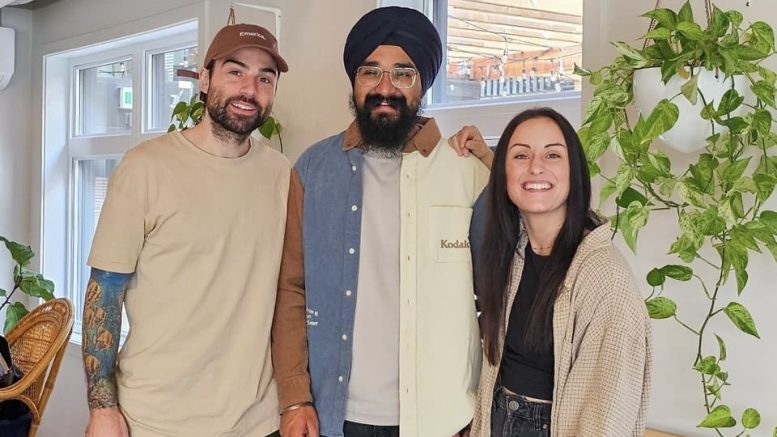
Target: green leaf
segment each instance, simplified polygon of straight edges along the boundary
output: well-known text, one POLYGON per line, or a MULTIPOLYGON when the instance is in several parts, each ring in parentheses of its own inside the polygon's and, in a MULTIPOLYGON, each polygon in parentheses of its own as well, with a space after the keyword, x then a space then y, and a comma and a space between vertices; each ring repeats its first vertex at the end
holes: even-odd
POLYGON ((712 32, 716 37, 720 37, 724 35, 729 25, 729 21, 727 17, 717 6, 713 6, 712 23, 710 24, 710 28, 712 32))
POLYGON ((721 99, 717 112, 719 116, 727 114, 733 111, 741 105, 744 100, 744 97, 739 95, 739 93, 735 89, 731 88, 725 92, 721 99))
POLYGON ((275 130, 275 121, 272 117, 268 117, 264 122, 258 129, 261 135, 266 138, 270 139, 275 130))
POLYGON ((706 416, 705 419, 696 427, 707 428, 730 428, 736 426, 736 420, 731 415, 730 407, 723 405, 719 405, 706 416))
POLYGON ((641 39, 665 40, 671 38, 671 30, 667 28, 655 28, 649 32, 644 35, 641 39))
POLYGON ((676 312, 676 304, 671 299, 664 297, 657 297, 646 302, 646 305, 650 318, 655 319, 665 319, 674 316, 676 312))
POLYGON ((613 120, 611 114, 602 114, 604 115, 594 118, 590 124, 590 133, 593 135, 605 132, 607 132, 612 124, 613 120))
POLYGON ((738 328, 742 331, 759 339, 760 337, 755 326, 754 320, 748 310, 742 305, 735 302, 731 302, 724 309, 724 311, 729 318, 734 324, 738 328))
POLYGON ((765 137, 769 135, 771 128, 772 121, 772 117, 770 112, 762 109, 758 109, 754 111, 752 117, 752 121, 753 127, 760 135, 765 137))
POLYGON ((25 306, 21 302, 17 302, 8 306, 6 310, 6 317, 4 325, 4 333, 8 334, 13 328, 28 312, 25 306))
POLYGON ((679 281, 689 281, 692 277, 693 271, 690 267, 678 265, 667 265, 661 268, 662 273, 666 276, 679 281))
POLYGON ((690 1, 686 1, 680 9, 678 15, 678 22, 686 22, 693 23, 694 21, 693 12, 691 6, 690 1))
POLYGON ((624 212, 624 220, 621 224, 621 232, 625 241, 631 250, 636 253, 636 243, 639 230, 644 227, 648 220, 649 210, 637 201, 633 201, 624 212))
POLYGON ((615 41, 611 43, 624 57, 638 61, 644 61, 646 60, 642 54, 636 49, 630 46, 626 43, 621 41, 615 41))
POLYGON ((641 15, 645 17, 651 18, 656 20, 658 26, 665 27, 671 29, 675 29, 677 21, 677 14, 670 9, 664 8, 658 8, 641 15))
POLYGON ((687 99, 691 104, 696 105, 698 98, 698 84, 699 74, 693 76, 681 86, 681 92, 687 99))
POLYGON ((704 374, 709 375, 713 375, 717 374, 720 370, 720 368, 715 357, 713 356, 708 356, 699 361, 694 367, 694 369, 704 374))
POLYGON ((54 290, 54 286, 53 282, 45 279, 39 274, 34 274, 30 272, 24 272, 19 287, 23 292, 30 296, 42 298, 47 301, 54 298, 53 292, 54 290))
POLYGON ((758 411, 752 408, 747 408, 743 413, 742 420, 742 424, 745 428, 749 429, 753 429, 759 426, 761 421, 761 417, 758 411))
POLYGON ((777 212, 768 210, 765 210, 760 214, 759 219, 764 224, 771 230, 773 234, 777 234, 777 212))
POLYGON ((689 39, 695 41, 699 41, 704 39, 704 33, 700 26, 696 23, 683 21, 683 22, 678 23, 677 28, 678 32, 679 32, 689 39))
POLYGON ((721 168, 721 176, 725 182, 733 183, 742 176, 750 161, 751 157, 746 158, 738 160, 731 163, 727 165, 725 163, 721 168))
POLYGON ((659 171, 662 176, 669 176, 671 169, 671 163, 669 157, 662 150, 658 150, 648 152, 647 157, 650 163, 659 171))
POLYGON ((748 280, 749 275, 747 271, 748 257, 747 249, 744 245, 745 242, 741 240, 731 240, 726 246, 726 252, 730 263, 734 270, 737 283, 737 290, 740 295, 743 290, 748 280))
POLYGON ((727 356, 727 352, 725 343, 721 337, 716 334, 715 334, 719 347, 719 354, 720 356, 719 361, 723 361, 725 360, 727 356))
POLYGON ((751 88, 754 94, 762 101, 772 107, 775 107, 775 87, 771 84, 764 80, 762 80, 753 84, 751 88))
POLYGON ((7 295, 7 291, 1 288, 0 289, 0 297, 5 297, 7 295))
POLYGON ((651 141, 670 129, 674 126, 679 116, 679 110, 676 104, 673 103, 666 99, 662 99, 653 110, 650 115, 645 121, 648 127, 647 130, 647 138, 651 141))
POLYGON ((629 166, 625 164, 621 164, 615 175, 616 193, 619 194, 624 192, 629 186, 634 177, 634 173, 633 169, 629 166))
POLYGON ((631 203, 635 201, 639 202, 643 206, 647 204, 648 200, 646 197, 637 191, 630 187, 627 187, 625 191, 616 199, 616 204, 623 208, 627 208, 631 203))
POLYGON ((0 241, 3 241, 6 247, 10 253, 12 258, 15 262, 23 267, 27 266, 32 258, 34 257, 34 253, 30 246, 23 245, 19 243, 9 240, 2 236, 0 236, 0 241))
POLYGON ((743 21, 743 15, 738 11, 734 10, 726 11, 726 15, 731 22, 735 27, 738 27, 743 21))
POLYGON ((583 68, 579 66, 575 63, 574 65, 573 74, 578 75, 582 77, 589 76, 591 73, 591 71, 587 69, 583 68))
POLYGON ((665 282, 665 276, 661 270, 657 268, 654 268, 647 274, 646 279, 650 286, 655 287, 662 286, 665 282))
POLYGON ((751 29, 754 35, 761 41, 766 42, 768 51, 774 51, 775 39, 773 30, 770 25, 762 21, 757 21, 751 25, 751 29))
POLYGON ((616 191, 616 187, 614 183, 610 181, 605 181, 602 185, 600 192, 600 203, 602 203, 608 199, 616 191))

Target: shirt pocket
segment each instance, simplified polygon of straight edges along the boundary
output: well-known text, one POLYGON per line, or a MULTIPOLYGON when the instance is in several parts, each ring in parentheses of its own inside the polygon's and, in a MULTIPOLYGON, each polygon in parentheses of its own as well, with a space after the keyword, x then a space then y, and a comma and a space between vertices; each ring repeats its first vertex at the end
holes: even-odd
POLYGON ((429 223, 432 251, 436 262, 471 262, 469 230, 472 213, 472 207, 446 206, 431 206, 429 210, 429 223))

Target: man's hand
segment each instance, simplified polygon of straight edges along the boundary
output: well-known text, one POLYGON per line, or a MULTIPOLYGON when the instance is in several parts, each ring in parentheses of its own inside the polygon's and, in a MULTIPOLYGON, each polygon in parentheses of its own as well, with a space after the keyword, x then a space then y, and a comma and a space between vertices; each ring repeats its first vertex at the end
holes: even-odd
POLYGON ((125 420, 117 406, 110 408, 106 408, 94 409, 90 411, 90 419, 85 433, 85 437, 129 437, 129 431, 125 420))
POLYGON ((468 156, 471 154, 481 160, 489 169, 493 160, 493 153, 486 143, 476 126, 464 126, 455 134, 448 139, 448 143, 456 151, 459 156, 468 156))
POLYGON ((311 406, 304 406, 283 413, 281 417, 280 430, 281 437, 319 437, 319 425, 315 409, 311 406))

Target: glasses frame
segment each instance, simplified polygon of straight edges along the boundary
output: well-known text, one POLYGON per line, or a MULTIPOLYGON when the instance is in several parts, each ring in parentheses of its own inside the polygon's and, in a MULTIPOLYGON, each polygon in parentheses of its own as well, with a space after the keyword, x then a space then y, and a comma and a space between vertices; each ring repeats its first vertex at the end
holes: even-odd
POLYGON ((388 70, 383 70, 382 68, 375 66, 366 66, 364 65, 357 68, 356 75, 356 79, 359 84, 365 86, 377 86, 382 80, 384 73, 389 73, 389 80, 393 86, 399 89, 408 89, 414 87, 418 77, 418 71, 416 68, 408 67, 393 67, 388 70), (413 74, 411 83, 407 86, 400 85, 394 82, 393 73, 397 71, 405 71, 412 72, 413 74), (374 84, 372 83, 363 83, 360 74, 363 70, 377 71, 381 72, 374 84))

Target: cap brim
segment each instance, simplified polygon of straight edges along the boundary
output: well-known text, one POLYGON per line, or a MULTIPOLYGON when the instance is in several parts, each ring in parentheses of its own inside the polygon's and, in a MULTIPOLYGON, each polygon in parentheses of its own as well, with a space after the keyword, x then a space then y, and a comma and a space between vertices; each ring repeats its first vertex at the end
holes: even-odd
POLYGON ((283 73, 288 72, 288 65, 284 59, 277 53, 264 46, 256 44, 243 44, 245 45, 240 45, 233 48, 228 52, 213 57, 212 60, 218 59, 222 59, 233 53, 238 50, 245 48, 257 48, 262 50, 269 54, 273 59, 276 63, 279 71, 283 73))

